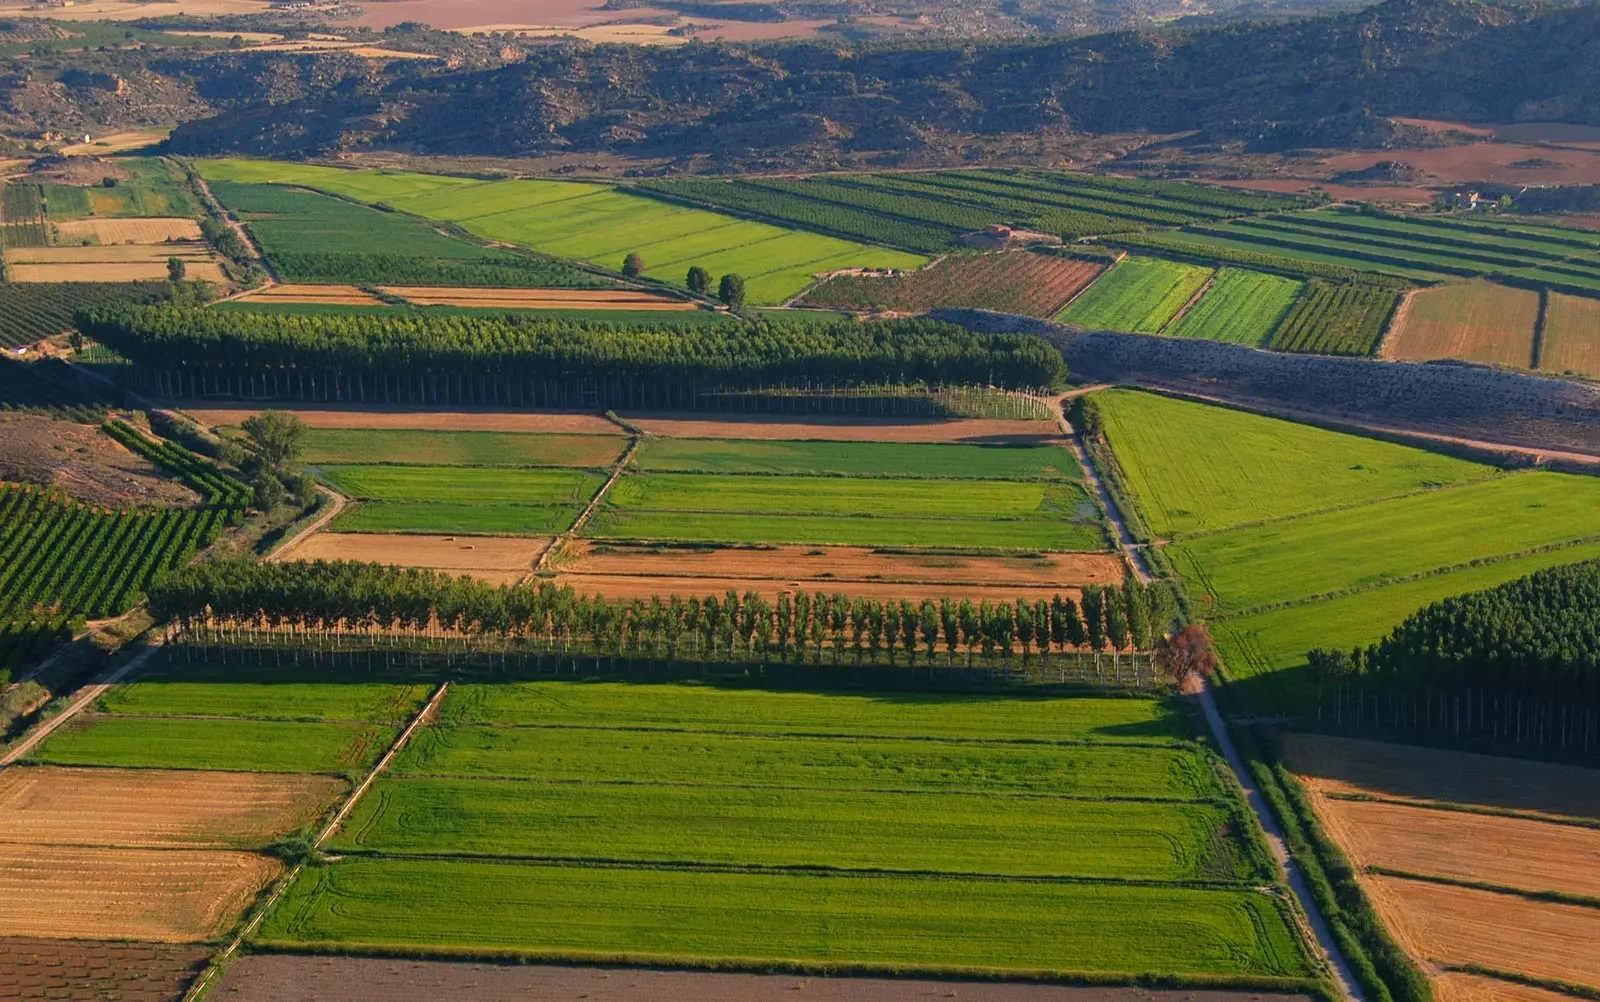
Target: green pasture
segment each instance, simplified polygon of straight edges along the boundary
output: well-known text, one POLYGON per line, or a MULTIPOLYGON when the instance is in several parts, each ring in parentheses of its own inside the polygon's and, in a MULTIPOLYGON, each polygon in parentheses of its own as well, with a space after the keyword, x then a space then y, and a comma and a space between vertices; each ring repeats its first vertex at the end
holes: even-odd
POLYGON ((675 785, 737 783, 740 787, 876 791, 1013 792, 1063 797, 1191 800, 1221 796, 1221 789, 1205 760, 1191 749, 1120 744, 1051 744, 919 737, 913 740, 848 736, 723 734, 695 731, 535 726, 461 726, 424 729, 389 768, 394 775, 602 782, 626 776, 630 782, 675 785))
POLYGON ((936 481, 803 476, 781 477, 655 473, 623 477, 605 498, 608 507, 656 511, 710 511, 842 515, 1017 518, 1064 518, 1078 514, 1089 498, 1079 485, 996 481, 936 481))
POLYGON ((483 183, 472 179, 406 172, 375 170, 354 170, 286 162, 241 159, 237 160, 203 160, 195 162, 198 172, 209 181, 302 185, 366 202, 393 202, 435 191, 475 187, 483 183))
POLYGON ((1228 822, 1227 810, 1216 805, 1053 801, 944 792, 891 793, 606 784, 552 784, 511 780, 408 779, 382 781, 355 809, 332 848, 383 853, 512 856, 548 859, 834 868, 1169 881, 1234 876, 1232 859, 1214 859, 1214 833, 1228 822))
POLYGON ((348 507, 330 523, 329 530, 347 532, 528 536, 550 535, 566 531, 573 524, 581 510, 580 506, 501 504, 482 504, 467 502, 361 501, 348 507))
POLYGON ((881 477, 1016 480, 1079 480, 1082 473, 1071 453, 1061 446, 994 446, 854 442, 728 440, 651 438, 644 443, 633 464, 645 471, 881 477))
POLYGON ((180 717, 111 716, 86 717, 51 736, 34 755, 32 760, 48 764, 242 771, 340 773, 363 770, 376 760, 394 736, 394 728, 374 725, 180 717))
POLYGON ((1113 390, 1097 394, 1108 437, 1128 485, 1154 533, 1164 537, 1206 531, 1267 519, 1273 519, 1489 477, 1497 473, 1493 467, 1375 440, 1224 408, 1135 391, 1113 390))
POLYGON ((1256 347, 1265 345, 1301 292, 1304 283, 1274 275, 1229 267, 1220 270, 1204 295, 1166 332, 1173 336, 1231 342, 1256 347))
POLYGON ((481 723, 653 728, 712 733, 824 734, 854 736, 910 736, 997 740, 1084 740, 1148 742, 1189 738, 1192 733, 1179 701, 1149 698, 1049 698, 1036 696, 905 692, 862 694, 723 687, 693 684, 566 683, 537 682, 499 685, 464 684, 452 687, 441 709, 441 722, 452 724, 481 723))
POLYGON ((1391 582, 1446 567, 1600 535, 1600 478, 1535 471, 1252 527, 1245 527, 1181 541, 1169 549, 1175 564, 1187 579, 1212 596, 1217 610, 1237 612, 1254 607, 1391 582))
POLYGON ((1058 317, 1060 321, 1086 328, 1147 333, 1158 333, 1205 283, 1212 273, 1210 268, 1159 259, 1130 256, 1124 258, 1073 301, 1058 317))
POLYGON ((1074 971, 1308 975, 1307 961, 1272 898, 1256 891, 1174 887, 944 878, 685 871, 630 868, 573 868, 522 863, 445 860, 346 860, 304 870, 256 933, 260 941, 300 946, 526 952, 530 955, 590 960, 625 956, 691 964, 731 957, 770 961, 1074 971))
POLYGON ((627 441, 624 437, 599 435, 559 435, 468 431, 352 429, 311 428, 306 430, 299 462, 310 465, 345 464, 388 464, 432 466, 609 468, 619 458, 627 441))
POLYGON ((1039 550, 1065 552, 1105 550, 1111 545, 1101 524, 1086 517, 1080 522, 1032 517, 1011 519, 889 517, 660 511, 601 508, 584 526, 583 535, 596 538, 657 540, 678 542, 781 543, 853 546, 922 547, 948 545, 977 548, 1039 550))
POLYGON ((244 682, 218 678, 190 681, 180 674, 171 679, 149 676, 112 690, 99 701, 104 712, 116 714, 225 717, 294 721, 339 721, 399 724, 405 721, 427 697, 430 689, 424 685, 393 685, 376 683, 244 682))
POLYGON ((583 504, 592 498, 606 478, 589 472, 548 469, 496 469, 492 468, 373 465, 331 465, 318 468, 321 476, 342 493, 355 498, 384 501, 449 502, 483 505, 503 504, 545 506, 583 504))

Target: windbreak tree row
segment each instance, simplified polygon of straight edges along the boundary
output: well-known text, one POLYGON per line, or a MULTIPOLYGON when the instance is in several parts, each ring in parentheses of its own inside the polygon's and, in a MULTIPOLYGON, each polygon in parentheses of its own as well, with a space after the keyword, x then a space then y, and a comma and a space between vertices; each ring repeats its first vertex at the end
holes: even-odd
POLYGON ((323 561, 266 564, 216 561, 189 566, 162 579, 150 592, 151 612, 189 627, 224 627, 462 638, 473 641, 518 640, 613 657, 644 657, 696 661, 859 664, 973 661, 1070 654, 1148 652, 1154 647, 1163 613, 1157 597, 1136 580, 1119 587, 1086 587, 1076 603, 1071 597, 977 603, 964 599, 883 601, 840 593, 785 593, 772 600, 754 592, 609 600, 548 582, 496 586, 465 576, 355 562, 323 561))

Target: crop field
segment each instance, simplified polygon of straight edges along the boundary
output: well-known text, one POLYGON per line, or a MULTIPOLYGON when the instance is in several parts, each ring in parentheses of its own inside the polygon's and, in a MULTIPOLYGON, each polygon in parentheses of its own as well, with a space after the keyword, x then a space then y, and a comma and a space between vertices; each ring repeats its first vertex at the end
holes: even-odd
POLYGON ((187 278, 222 283, 227 279, 213 257, 209 244, 200 241, 136 245, 78 246, 11 248, 4 251, 7 281, 21 284, 42 283, 116 283, 163 282, 168 279, 168 260, 175 257, 184 262, 187 278))
POLYGON ((203 239, 199 225, 193 218, 143 218, 121 219, 97 218, 55 224, 57 241, 64 244, 80 244, 86 241, 105 245, 116 244, 160 244, 170 241, 197 241, 203 239))
POLYGON ((1499 363, 1528 369, 1533 365, 1534 333, 1539 320, 1540 296, 1536 291, 1475 282, 1443 286, 1414 293, 1383 347, 1385 357, 1414 360, 1427 360, 1447 358, 1499 363))
MULTIPOLYGON (((746 277, 748 301, 756 305, 781 303, 811 285, 818 273, 855 268, 914 268, 926 262, 926 257, 811 233, 805 233, 670 203, 600 184, 581 182, 531 181, 478 182, 429 176, 340 171, 246 161, 225 161, 202 164, 206 176, 217 180, 251 179, 252 183, 305 184, 363 201, 381 202, 415 215, 450 222, 483 239, 515 244, 558 257, 585 260, 609 269, 619 269, 626 254, 640 253, 650 274, 681 285, 690 265, 705 267, 714 277, 734 271, 746 277)), ((567 282, 481 283, 451 282, 486 285, 571 285, 567 282)), ((377 280, 402 284, 446 284, 441 282, 405 281, 393 276, 377 280)))
POLYGON ((1129 256, 1120 261, 1104 276, 1077 298, 1057 319, 1083 328, 1150 333, 1159 333, 1211 278, 1213 269, 1164 260, 1129 256))
POLYGON ((917 271, 889 276, 840 274, 808 291, 795 305, 811 308, 918 313, 942 307, 978 308, 1045 318, 1052 317, 1105 269, 1103 264, 1096 261, 1023 251, 973 256, 951 256, 917 271))
POLYGON ((488 468, 462 466, 330 465, 317 468, 320 475, 339 491, 362 502, 337 518, 331 526, 335 531, 477 533, 491 535, 544 535, 564 530, 604 481, 601 475, 580 470, 488 468))
POLYGON ((1012 445, 984 446, 807 441, 771 441, 727 439, 651 438, 642 445, 633 463, 638 469, 653 472, 690 472, 1005 480, 1080 480, 1082 471, 1069 451, 1062 446, 1012 445))
POLYGON ((1379 343, 1402 296, 1400 290, 1352 282, 1332 283, 1315 277, 1307 282, 1304 292, 1273 335, 1268 347, 1278 351, 1358 356, 1372 355, 1379 343))
POLYGON ((101 186, 86 187, 58 184, 39 185, 52 223, 95 217, 179 217, 193 219, 200 217, 200 209, 181 172, 163 160, 133 157, 116 160, 117 166, 132 173, 133 177, 109 188, 101 186))
POLYGON ((303 305, 350 307, 369 307, 388 310, 389 305, 370 292, 353 285, 309 284, 295 284, 289 283, 270 286, 233 301, 236 306, 254 308, 262 306, 303 305))
POLYGON ((304 870, 256 933, 262 944, 503 953, 548 958, 649 957, 681 964, 854 962, 868 966, 1305 976, 1306 961, 1274 899, 1256 890, 1266 860, 1230 833, 1235 805, 1176 704, 1158 700, 904 694, 895 698, 689 685, 525 683, 459 686, 335 835, 339 861, 304 870))
POLYGON ((180 998, 209 958, 208 948, 145 942, 116 942, 102 943, 8 936, 0 938, 0 984, 23 998, 55 998, 76 1002, 113 998, 128 1002, 172 1002, 180 998))
POLYGON ((1547 307, 1539 367, 1544 371, 1600 378, 1600 301, 1552 293, 1547 307))
POLYGON ((1224 408, 1135 391, 1116 390, 1098 394, 1109 442, 1115 450, 1130 488, 1154 532, 1162 536, 1186 535, 1390 497, 1494 476, 1495 468, 1388 443, 1224 408))
POLYGON ((567 467, 595 469, 610 467, 621 455, 626 440, 618 436, 590 435, 547 435, 474 431, 310 428, 304 438, 300 460, 308 465, 358 464, 453 465, 479 467, 567 467))
POLYGON ((1254 347, 1265 346, 1301 293, 1303 283, 1273 275, 1234 268, 1224 268, 1218 272, 1204 295, 1166 331, 1169 335, 1239 343, 1254 347))
POLYGON ((112 715, 100 715, 78 719, 52 736, 35 755, 35 760, 46 764, 238 771, 339 773, 359 770, 377 758, 394 729, 361 724, 242 719, 222 720, 112 715))

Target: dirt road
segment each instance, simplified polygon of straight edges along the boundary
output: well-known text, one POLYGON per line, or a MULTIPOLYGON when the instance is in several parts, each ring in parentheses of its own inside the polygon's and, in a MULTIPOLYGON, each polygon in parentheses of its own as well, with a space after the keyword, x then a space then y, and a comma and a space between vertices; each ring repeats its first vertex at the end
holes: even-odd
POLYGON ((72 701, 64 711, 39 725, 21 741, 0 757, 0 768, 5 768, 28 756, 53 733, 86 707, 96 701, 121 680, 140 667, 159 649, 161 642, 160 637, 152 637, 147 648, 129 661, 81 689, 75 695, 72 701))

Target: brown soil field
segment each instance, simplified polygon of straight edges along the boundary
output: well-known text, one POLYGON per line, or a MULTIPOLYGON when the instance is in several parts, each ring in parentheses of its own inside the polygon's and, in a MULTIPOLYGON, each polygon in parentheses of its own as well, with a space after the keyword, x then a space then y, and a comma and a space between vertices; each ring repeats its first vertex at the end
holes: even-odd
POLYGON ((104 246, 65 246, 6 249, 5 258, 8 265, 43 264, 69 265, 98 264, 158 263, 164 268, 169 257, 179 257, 189 263, 210 261, 209 246, 193 241, 170 244, 144 244, 132 245, 121 243, 104 246))
POLYGON ((1389 929, 1413 956, 1448 965, 1475 963, 1499 970, 1600 987, 1600 909, 1535 901, 1516 896, 1396 878, 1370 876, 1362 880, 1389 929))
POLYGON ((58 488, 77 500, 114 508, 129 504, 195 504, 200 498, 189 489, 169 479, 151 461, 134 454, 95 427, 37 415, 0 413, 0 481, 23 482, 58 488))
POLYGON ((0 842, 42 845, 96 845, 130 847, 197 847, 260 846, 321 816, 347 785, 334 777, 188 771, 38 767, 15 767, 0 773, 0 842))
POLYGON ((383 306, 383 300, 372 294, 354 286, 331 285, 281 284, 268 287, 244 297, 239 301, 250 302, 258 301, 333 305, 383 306))
MULTIPOLYGON (((7 16, 35 16, 64 21, 97 20, 121 21, 142 19, 150 16, 148 5, 144 0, 81 0, 70 7, 56 7, 36 6, 26 1, 19 3, 12 1, 0 6, 0 14, 7 16)), ((271 4, 266 0, 166 0, 161 13, 168 16, 186 15, 203 17, 260 14, 270 10, 271 4)))
POLYGON ((628 414, 623 416, 648 432, 666 437, 773 440, 875 441, 907 443, 1012 443, 1043 444, 1061 441, 1061 434, 1055 422, 993 419, 877 419, 746 415, 723 420, 687 415, 628 414))
MULTIPOLYGON (((168 274, 164 257, 159 262, 67 264, 6 264, 7 280, 17 283, 108 282, 165 281, 168 274)), ((186 278, 222 284, 226 282, 226 277, 217 263, 209 261, 187 261, 186 278)))
MULTIPOLYGON (((277 408, 295 413, 308 426, 318 428, 468 430, 563 434, 592 434, 616 436, 620 427, 603 417, 591 413, 439 410, 392 407, 363 407, 359 408, 305 407, 288 404, 277 408)), ((262 409, 258 407, 219 408, 204 402, 189 404, 180 402, 173 405, 204 425, 211 427, 234 426, 262 409)))
POLYGON ((66 156, 103 156, 145 148, 162 141, 170 135, 171 128, 159 128, 116 132, 92 138, 88 144, 78 143, 62 147, 61 153, 66 156))
POLYGON ((206 850, 117 849, 0 845, 0 928, 13 935, 69 939, 80 938, 192 942, 214 937, 229 927, 254 897, 281 870, 278 861, 250 853, 206 850))
POLYGON ((1533 337, 1539 314, 1539 294, 1530 290, 1516 289, 1480 281, 1427 289, 1413 295, 1402 324, 1391 331, 1382 344, 1383 357, 1409 360, 1458 359, 1500 363, 1527 368, 1532 365, 1533 337))
POLYGON ((255 51, 268 52, 291 52, 336 51, 341 54, 373 59, 432 60, 442 58, 432 54, 383 48, 351 42, 328 40, 292 40, 250 47, 255 51))
POLYGON ((907 582, 812 580, 606 575, 559 573, 554 580, 558 586, 571 586, 578 594, 599 594, 611 598, 648 598, 652 596, 720 596, 730 590, 738 592, 755 591, 772 601, 781 593, 843 592, 853 598, 931 600, 969 598, 975 602, 1049 599, 1057 594, 1077 600, 1082 596, 1076 587, 1040 588, 1036 586, 967 585, 907 582))
POLYGON ((131 243, 145 245, 163 244, 168 241, 200 241, 202 237, 198 222, 187 218, 136 218, 108 219, 103 218, 69 221, 54 224, 58 237, 65 242, 76 243, 84 239, 93 239, 103 245, 131 243))
POLYGON ((1427 175, 1426 181, 1435 185, 1488 181, 1515 184, 1543 185, 1600 183, 1600 152, 1568 148, 1554 150, 1546 146, 1499 142, 1491 142, 1422 150, 1350 152, 1333 156, 1324 161, 1324 166, 1336 173, 1365 169, 1380 161, 1399 160, 1412 165, 1427 175), (1554 161, 1554 167, 1512 167, 1522 161, 1554 161))
POLYGON ((502 308, 645 310, 698 310, 697 304, 683 300, 635 290, 521 289, 425 287, 381 286, 384 292, 407 300, 418 305, 479 306, 502 308))
POLYGON ((1600 300, 1551 292, 1546 316, 1540 366, 1545 371, 1574 374, 1600 378, 1600 300))
POLYGON ((1453 972, 1435 976, 1433 980, 1437 1002, 1570 1002, 1571 997, 1542 989, 1507 981, 1463 973, 1453 972))
POLYGON ((1041 559, 995 556, 918 555, 875 552, 872 548, 787 545, 768 548, 737 548, 701 549, 616 546, 574 539, 552 561, 551 568, 565 574, 659 578, 728 578, 790 582, 906 582, 931 584, 1012 585, 1050 588, 1084 584, 1120 584, 1125 574, 1119 557, 1112 554, 1051 554, 1041 559))
POLYGON ((177 1002, 207 962, 210 952, 207 948, 156 943, 120 942, 110 943, 0 936, 0 999, 60 999, 69 1002, 177 1002))
POLYGON ((1600 770, 1363 740, 1306 734, 1284 733, 1285 763, 1298 775, 1312 779, 1323 793, 1336 792, 1464 804, 1577 818, 1600 819, 1600 770))
POLYGON ((562 1002, 585 998, 595 1002, 870 1002, 910 1002, 958 998, 964 1002, 1289 1002, 1303 997, 1256 992, 1058 986, 1006 983, 827 977, 470 963, 371 958, 260 954, 243 956, 232 963, 219 982, 213 996, 235 1002, 350 1002, 378 998, 391 1002, 440 1002, 444 1000, 518 999, 527 1002, 562 1002))
POLYGON ((1537 891, 1555 891, 1600 898, 1600 830, 1529 819, 1487 816, 1401 804, 1318 798, 1317 811, 1335 839, 1358 866, 1370 866, 1537 891))
POLYGON ((531 573, 533 565, 553 541, 553 537, 468 537, 320 532, 312 535, 293 549, 293 559, 357 560, 469 574, 495 584, 514 583, 531 573))
POLYGON ((1053 316, 1105 269, 1102 263, 1023 251, 948 258, 918 271, 890 276, 839 274, 797 299, 796 305, 834 309, 921 312, 938 307, 984 308, 1045 318, 1053 316))

